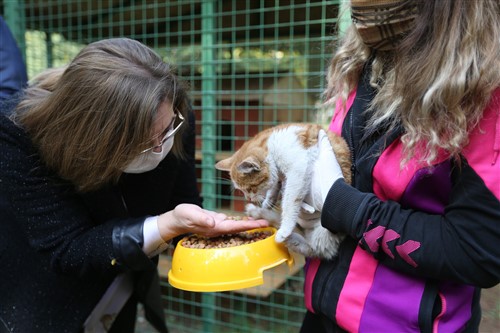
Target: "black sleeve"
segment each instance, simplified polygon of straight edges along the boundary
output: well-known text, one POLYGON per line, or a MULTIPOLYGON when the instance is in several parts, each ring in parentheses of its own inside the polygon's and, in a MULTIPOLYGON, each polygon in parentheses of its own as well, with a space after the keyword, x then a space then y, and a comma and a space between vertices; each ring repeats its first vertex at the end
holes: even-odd
POLYGON ((38 154, 22 131, 3 116, 0 122, 0 150, 2 154, 0 165, 0 195, 6 202, 2 223, 13 223, 26 240, 26 246, 31 246, 35 251, 49 255, 52 269, 57 272, 85 277, 90 277, 101 274, 114 274, 123 270, 141 270, 153 263, 142 251, 142 226, 144 218, 113 219, 102 222, 94 219, 84 201, 71 184, 61 179, 42 165, 38 154), (128 252, 120 251, 113 238, 122 235, 124 230, 135 231, 134 235, 130 234, 122 240, 129 243, 132 238, 137 242, 134 247, 128 247, 128 252), (130 256, 130 251, 134 251, 134 256, 130 256))
POLYGON ((431 278, 452 280, 485 288, 491 287, 500 282, 500 206, 500 202, 484 183, 475 171, 464 162, 461 166, 452 170, 452 194, 443 214, 430 214, 412 209, 403 209, 399 203, 392 201, 381 201, 374 194, 361 192, 340 180, 333 185, 326 200, 322 214, 322 225, 335 232, 343 232, 360 241, 360 245, 384 264, 397 270, 431 278))

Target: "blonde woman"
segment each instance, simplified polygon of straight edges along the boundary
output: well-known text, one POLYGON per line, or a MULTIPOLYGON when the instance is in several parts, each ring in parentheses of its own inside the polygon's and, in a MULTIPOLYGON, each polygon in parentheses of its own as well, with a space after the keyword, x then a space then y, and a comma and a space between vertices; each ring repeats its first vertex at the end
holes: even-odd
MULTIPOLYGON (((350 0, 352 23, 333 56, 327 78, 329 83, 324 98, 335 110, 329 129, 342 135, 350 145, 353 165, 353 183, 347 185, 335 170, 340 169, 328 144, 324 144, 312 178, 311 202, 321 214, 321 224, 332 231, 349 235, 340 247, 338 257, 333 261, 308 260, 305 283, 305 303, 308 310, 300 332, 477 332, 481 317, 479 302, 481 288, 493 287, 500 282, 500 75, 500 2, 496 0, 350 0)), ((302 219, 313 219, 315 215, 302 212, 302 219)))
POLYGON ((158 255, 174 237, 191 232, 209 235, 234 232, 265 225, 266 221, 230 222, 225 215, 202 209, 196 182, 194 159, 194 122, 184 85, 174 74, 171 67, 149 48, 134 40, 120 38, 99 41, 86 46, 65 69, 51 70, 37 77, 20 98, 2 106, 0 121, 0 217, 0 256, 2 260, 0 279, 0 331, 29 332, 130 332, 134 330, 137 303, 142 302, 146 310, 146 317, 159 332, 167 332, 162 310, 156 265, 158 255))

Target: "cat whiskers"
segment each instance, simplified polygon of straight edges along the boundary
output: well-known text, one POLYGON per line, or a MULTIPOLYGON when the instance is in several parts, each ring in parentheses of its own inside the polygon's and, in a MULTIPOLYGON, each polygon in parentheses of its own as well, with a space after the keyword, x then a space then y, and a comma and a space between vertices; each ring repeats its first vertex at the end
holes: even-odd
POLYGON ((271 202, 269 209, 276 211, 279 211, 280 210, 280 206, 278 205, 274 202, 272 204, 271 202))
POLYGON ((222 185, 226 185, 230 186, 230 193, 229 191, 228 195, 235 195, 236 191, 238 191, 240 196, 244 195, 243 194, 242 191, 236 188, 235 188, 234 184, 230 179, 223 177, 216 177, 216 180, 220 181, 222 185))
POLYGON ((262 199, 257 203, 256 204, 261 207, 267 209, 275 211, 279 211, 280 210, 280 206, 276 204, 276 201, 266 200, 262 199))

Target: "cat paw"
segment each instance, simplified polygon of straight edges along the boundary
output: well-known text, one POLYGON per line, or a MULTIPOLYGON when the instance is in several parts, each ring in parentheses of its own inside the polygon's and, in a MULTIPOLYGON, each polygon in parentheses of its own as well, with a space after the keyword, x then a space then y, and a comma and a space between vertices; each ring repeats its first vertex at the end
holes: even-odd
POLYGON ((312 250, 310 246, 307 242, 302 235, 299 234, 294 232, 288 237, 284 243, 290 251, 303 255, 305 257, 310 257, 312 254, 312 250))
POLYGON ((276 233, 275 238, 276 242, 281 243, 285 242, 288 238, 289 238, 290 234, 285 232, 282 230, 278 230, 276 233))
POLYGON ((324 228, 319 226, 309 235, 309 241, 313 250, 313 256, 328 260, 332 260, 337 256, 339 247, 345 236, 344 234, 335 234, 324 228))
POLYGON ((251 203, 250 203, 245 206, 245 208, 246 214, 254 218, 261 218, 262 216, 262 208, 251 203))
POLYGON ((245 210, 247 215, 257 219, 264 219, 270 222, 274 225, 279 227, 279 222, 281 219, 281 213, 277 211, 270 209, 263 208, 250 203, 246 205, 246 209, 245 210))

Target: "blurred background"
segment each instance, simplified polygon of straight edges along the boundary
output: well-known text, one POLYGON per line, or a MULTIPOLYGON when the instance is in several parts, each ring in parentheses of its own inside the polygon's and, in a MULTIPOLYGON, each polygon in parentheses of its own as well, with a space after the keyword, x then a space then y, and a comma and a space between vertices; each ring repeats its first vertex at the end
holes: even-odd
MULTIPOLYGON (((140 41, 154 49, 167 61, 177 68, 177 74, 189 83, 192 102, 197 121, 196 157, 199 188, 206 208, 238 215, 244 211, 244 198, 232 190, 227 175, 215 170, 214 164, 240 147, 242 143, 266 127, 285 122, 311 122, 327 124, 332 111, 323 109, 320 104, 325 82, 324 78, 336 35, 350 19, 340 10, 343 0, 208 0, 162 1, 140 0, 86 0, 76 1, 54 0, 0 0, 0 12, 12 31, 22 51, 30 78, 47 68, 60 66, 69 62, 84 45, 96 40, 113 37, 128 37, 140 41)), ((233 292, 211 293, 195 293, 178 290, 169 286, 166 276, 170 263, 171 249, 161 256, 160 268, 168 327, 174 332, 298 332, 304 314, 302 258, 297 258, 295 267, 290 271, 286 265, 265 272, 265 285, 233 292)), ((484 291, 484 318, 482 332, 493 332, 499 329, 499 288, 484 291)), ((137 322, 137 332, 153 332, 140 315, 137 322)))

